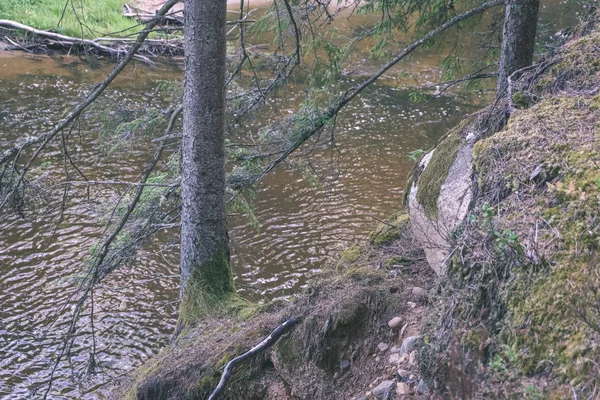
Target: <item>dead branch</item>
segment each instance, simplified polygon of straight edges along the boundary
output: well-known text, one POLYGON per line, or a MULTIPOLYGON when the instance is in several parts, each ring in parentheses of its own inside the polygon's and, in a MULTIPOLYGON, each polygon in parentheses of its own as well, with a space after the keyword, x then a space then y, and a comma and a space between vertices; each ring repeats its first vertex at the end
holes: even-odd
POLYGON ((157 13, 156 18, 148 23, 143 31, 140 32, 135 43, 130 48, 125 56, 114 68, 109 75, 92 90, 87 96, 83 102, 78 105, 62 120, 50 131, 41 135, 28 138, 14 145, 0 156, 0 167, 13 160, 15 162, 21 152, 25 149, 35 145, 41 143, 22 170, 16 182, 9 193, 0 203, 0 210, 4 207, 23 182, 25 175, 35 160, 48 144, 52 140, 66 127, 80 116, 86 108, 90 106, 104 91, 134 57, 151 31, 158 23, 161 17, 167 13, 180 0, 168 0, 157 13))
MULTIPOLYGON (((105 260, 109 254, 113 243, 124 228, 137 206, 140 200, 146 184, 161 157, 167 141, 162 141, 155 151, 151 159, 147 164, 142 172, 140 182, 132 199, 129 203, 125 212, 115 228, 102 244, 98 253, 95 257, 92 265, 78 290, 82 293, 75 306, 67 334, 64 341, 64 344, 55 361, 54 366, 50 374, 48 386, 43 398, 46 399, 51 389, 55 372, 63 357, 69 353, 76 336, 76 326, 86 301, 92 292, 95 285, 108 275, 111 272, 109 268, 103 268, 105 260)), ((184 109, 182 105, 173 110, 169 121, 165 131, 166 137, 170 133, 178 117, 184 109)), ((171 0, 173 5, 179 0, 171 0)))
POLYGON ((503 4, 504 0, 491 0, 453 18, 442 25, 424 35, 418 40, 405 48, 394 58, 381 68, 373 75, 363 82, 353 88, 342 93, 314 124, 311 128, 299 133, 296 140, 280 156, 263 169, 263 171, 252 181, 255 183, 273 170, 286 159, 291 154, 314 135, 320 131, 340 110, 365 89, 373 83, 388 70, 421 46, 439 34, 460 22, 480 13, 490 8, 503 4))
POLYGON ((262 351, 266 350, 277 342, 281 336, 288 332, 301 321, 301 317, 294 317, 287 320, 275 329, 262 341, 248 351, 237 357, 236 357, 226 364, 219 382, 217 386, 207 400, 216 400, 223 392, 228 382, 231 378, 233 368, 262 351))
MULTIPOLYGON (((94 40, 78 38, 47 31, 37 29, 30 26, 9 20, 0 20, 0 26, 3 27, 16 29, 27 32, 42 38, 51 40, 52 44, 67 47, 78 45, 81 46, 89 46, 94 48, 103 54, 106 54, 117 57, 125 53, 125 50, 108 47, 94 40)), ((139 55, 133 55, 134 58, 145 61, 150 61, 146 58, 139 55)))

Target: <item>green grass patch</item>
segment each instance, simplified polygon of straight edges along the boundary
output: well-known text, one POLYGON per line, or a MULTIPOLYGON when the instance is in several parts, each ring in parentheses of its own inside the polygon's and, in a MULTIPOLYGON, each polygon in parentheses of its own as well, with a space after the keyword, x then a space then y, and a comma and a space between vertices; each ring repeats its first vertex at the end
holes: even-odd
POLYGON ((110 36, 120 37, 142 30, 135 20, 122 16, 122 7, 126 0, 0 0, 0 19, 7 19, 22 23, 43 30, 51 30, 63 34, 76 37, 91 38, 110 36))

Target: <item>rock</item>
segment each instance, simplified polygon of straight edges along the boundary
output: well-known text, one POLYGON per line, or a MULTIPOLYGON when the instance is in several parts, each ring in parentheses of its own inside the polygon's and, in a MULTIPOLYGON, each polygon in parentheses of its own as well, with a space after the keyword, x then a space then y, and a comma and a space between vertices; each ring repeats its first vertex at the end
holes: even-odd
POLYGON ((423 379, 421 379, 418 384, 417 389, 417 393, 422 394, 426 394, 428 388, 426 383, 425 383, 423 379))
POLYGON ((407 301, 407 305, 411 308, 413 309, 418 305, 414 302, 409 301, 408 303, 407 301))
POLYGON ((400 358, 401 358, 400 354, 396 353, 389 355, 388 362, 391 364, 397 364, 400 362, 400 358))
POLYGON ((387 397, 387 396, 394 388, 396 384, 396 382, 392 380, 383 380, 378 386, 373 389, 373 394, 377 399, 381 400, 387 397))
POLYGON ((381 359, 378 355, 376 358, 375 356, 375 361, 378 362, 380 362, 381 359))
POLYGON ((424 249, 428 263, 438 275, 445 275, 448 267, 447 260, 452 248, 447 239, 468 214, 469 208, 474 192, 473 168, 472 164, 474 144, 479 138, 476 133, 477 118, 467 120, 441 140, 436 148, 424 156, 419 164, 419 168, 422 172, 412 185, 408 195, 409 212, 412 229, 415 239, 424 249))
POLYGON ((406 354, 412 352, 414 348, 415 342, 421 337, 419 336, 410 336, 403 340, 403 342, 401 348, 400 354, 406 354))
POLYGON ((402 325, 403 319, 402 317, 394 317, 388 322, 388 326, 393 330, 398 330, 400 329, 402 325))
POLYGON ((350 361, 348 360, 341 360, 340 363, 340 369, 342 369, 344 371, 348 370, 350 367, 350 361))
POLYGON ((396 353, 400 353, 401 348, 397 346, 393 346, 390 350, 390 353, 394 354, 396 353))
POLYGON ((428 291, 425 289, 418 287, 413 287, 412 290, 412 294, 419 300, 423 300, 428 298, 428 291))
POLYGON ((396 394, 399 396, 406 396, 410 394, 410 388, 406 383, 402 382, 399 382, 396 388, 396 394))
POLYGON ((409 360, 409 364, 412 365, 416 365, 416 350, 410 353, 409 360))
POLYGON ((404 324, 400 331, 399 338, 402 339, 402 337, 408 326, 408 323, 404 324))
POLYGON ((398 369, 397 371, 398 379, 401 380, 406 380, 409 378, 410 374, 410 372, 404 369, 398 369))
POLYGON ((377 346, 380 352, 385 352, 389 347, 386 343, 380 342, 377 346))
POLYGON ((359 396, 356 400, 367 400, 367 397, 363 395, 359 396))

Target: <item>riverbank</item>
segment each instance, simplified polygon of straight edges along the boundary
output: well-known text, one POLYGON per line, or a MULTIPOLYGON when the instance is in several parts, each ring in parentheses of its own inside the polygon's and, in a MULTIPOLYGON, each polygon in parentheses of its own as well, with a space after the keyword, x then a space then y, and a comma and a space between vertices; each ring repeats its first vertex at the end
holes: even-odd
MULTIPOLYGON (((43 0, 35 2, 28 0, 8 0, 0 3, 0 50, 19 50, 32 52, 61 51, 66 53, 95 51, 101 54, 115 56, 124 54, 144 25, 164 4, 165 0, 104 0, 100 1, 86 0, 71 3, 63 0, 43 0)), ((183 45, 181 27, 183 2, 174 5, 164 21, 165 26, 162 31, 151 34, 140 51, 143 55, 183 55, 183 45)), ((252 7, 268 7, 269 2, 265 0, 252 2, 252 7)), ((233 13, 239 6, 239 2, 229 0, 228 5, 233 13)))
POLYGON ((283 320, 299 316, 303 321, 272 348, 238 369, 224 397, 232 399, 303 399, 508 398, 539 399, 598 398, 600 382, 600 270, 598 265, 600 190, 600 138, 597 131, 600 121, 600 64, 600 30, 595 20, 575 30, 572 39, 553 56, 524 71, 512 82, 513 95, 507 102, 495 104, 466 119, 441 140, 437 147, 419 162, 408 188, 409 216, 399 215, 382 224, 366 244, 353 246, 341 255, 340 262, 312 280, 308 289, 291 304, 269 304, 263 307, 241 304, 180 334, 175 341, 136 373, 115 398, 127 393, 128 398, 206 398, 218 381, 224 364, 260 341, 283 320), (436 236, 423 235, 426 223, 438 228, 453 201, 467 204, 451 228, 436 236), (448 192, 456 182, 466 182, 465 192, 448 192))

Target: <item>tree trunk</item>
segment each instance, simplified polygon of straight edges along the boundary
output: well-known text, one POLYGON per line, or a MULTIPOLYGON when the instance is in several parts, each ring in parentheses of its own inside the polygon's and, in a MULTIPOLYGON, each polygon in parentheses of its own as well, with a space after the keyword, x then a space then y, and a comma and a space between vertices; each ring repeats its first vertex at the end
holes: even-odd
POLYGON ((224 197, 225 193, 225 150, 224 146, 225 114, 226 32, 226 0, 185 0, 184 48, 185 54, 184 113, 182 151, 182 176, 181 257, 180 261, 181 287, 180 323, 186 324, 193 322, 235 294, 235 290, 229 263, 230 259, 224 197))
POLYGON ((539 0, 506 0, 505 5, 505 15, 503 37, 499 71, 497 93, 497 97, 502 99, 506 94, 508 83, 508 77, 515 71, 528 66, 532 65, 539 9, 539 0))

